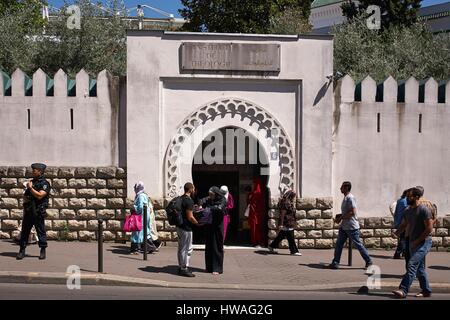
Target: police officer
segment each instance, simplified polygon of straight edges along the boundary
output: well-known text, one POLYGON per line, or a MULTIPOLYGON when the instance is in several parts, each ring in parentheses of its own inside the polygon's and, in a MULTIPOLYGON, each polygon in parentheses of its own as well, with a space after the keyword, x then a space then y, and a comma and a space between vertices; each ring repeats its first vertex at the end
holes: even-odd
POLYGON ((46 215, 46 209, 48 208, 50 189, 50 184, 44 177, 44 172, 47 165, 40 163, 35 163, 31 165, 33 175, 33 179, 29 181, 26 185, 27 188, 24 194, 24 212, 22 224, 22 228, 20 242, 20 250, 17 259, 20 260, 25 257, 25 250, 31 230, 34 224, 38 237, 38 242, 40 249, 40 254, 39 259, 42 260, 46 258, 46 250, 47 244, 44 219, 46 215))

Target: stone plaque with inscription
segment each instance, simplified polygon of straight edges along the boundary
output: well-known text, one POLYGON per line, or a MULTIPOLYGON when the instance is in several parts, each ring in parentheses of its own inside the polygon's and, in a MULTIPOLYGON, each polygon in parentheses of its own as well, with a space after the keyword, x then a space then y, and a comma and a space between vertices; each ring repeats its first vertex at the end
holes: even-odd
POLYGON ((258 44, 236 43, 212 43, 186 42, 181 45, 181 70, 196 70, 251 71, 280 72, 280 45, 276 44, 258 44))

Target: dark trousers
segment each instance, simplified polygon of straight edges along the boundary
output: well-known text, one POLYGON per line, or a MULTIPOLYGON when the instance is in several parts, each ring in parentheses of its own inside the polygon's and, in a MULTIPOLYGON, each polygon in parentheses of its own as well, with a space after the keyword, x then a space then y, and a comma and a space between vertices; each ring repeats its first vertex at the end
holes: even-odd
POLYGON ((406 254, 406 248, 407 244, 405 240, 405 232, 404 232, 399 236, 397 248, 395 252, 395 256, 399 256, 403 254, 404 257, 406 254))
POLYGON ((406 238, 405 236, 405 252, 404 250, 405 256, 404 254, 405 262, 405 267, 407 270, 408 266, 408 263, 410 259, 411 255, 410 253, 409 242, 409 238, 406 238))
POLYGON ((294 230, 280 230, 277 236, 274 240, 270 245, 270 247, 274 248, 278 248, 280 243, 283 239, 287 238, 289 246, 290 253, 293 254, 298 252, 298 250, 294 237, 294 230))
POLYGON ((38 244, 40 248, 47 248, 47 242, 44 217, 34 216, 33 213, 27 210, 24 210, 24 217, 22 223, 21 237, 19 243, 21 248, 26 248, 31 230, 34 224, 37 233, 38 239, 38 244))

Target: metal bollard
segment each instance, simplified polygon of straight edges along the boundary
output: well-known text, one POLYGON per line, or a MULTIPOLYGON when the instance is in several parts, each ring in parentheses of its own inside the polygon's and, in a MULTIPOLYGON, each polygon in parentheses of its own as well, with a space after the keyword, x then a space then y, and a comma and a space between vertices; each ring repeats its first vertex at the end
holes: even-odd
POLYGON ((348 243, 348 266, 352 266, 352 241, 350 237, 349 236, 348 243))
POLYGON ((98 233, 97 237, 98 243, 98 271, 99 273, 103 273, 103 221, 102 219, 98 219, 98 233))
POLYGON ((147 259, 147 218, 148 220, 147 213, 147 206, 148 205, 144 204, 143 209, 143 228, 144 234, 143 241, 143 260, 146 261, 147 259))

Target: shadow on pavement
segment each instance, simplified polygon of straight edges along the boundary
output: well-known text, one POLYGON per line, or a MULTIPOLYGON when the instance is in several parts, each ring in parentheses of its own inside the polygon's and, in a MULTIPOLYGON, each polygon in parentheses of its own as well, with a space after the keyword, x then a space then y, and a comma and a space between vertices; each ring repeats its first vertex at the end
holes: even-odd
POLYGON ((447 271, 450 271, 450 267, 444 266, 430 266, 427 268, 435 270, 447 271))
POLYGON ((1 254, 0 252, 0 256, 9 257, 14 258, 15 259, 18 253, 19 252, 2 252, 1 254))
POLYGON ((275 253, 271 253, 267 250, 257 250, 255 251, 254 252, 254 253, 262 255, 271 255, 275 253))
POLYGON ((378 297, 383 297, 397 300, 397 299, 393 294, 380 292, 372 292, 368 291, 370 292, 364 294, 356 293, 348 293, 351 295, 364 296, 371 297, 369 296, 378 297))
MULTIPOLYGON (((329 264, 327 263, 323 263, 317 264, 312 263, 308 264, 298 264, 301 266, 310 267, 308 268, 317 269, 324 269, 333 270, 329 268, 329 264)), ((359 268, 355 267, 349 267, 345 265, 340 265, 338 269, 336 269, 336 271, 343 270, 366 270, 362 267, 359 268)))
MULTIPOLYGON (((2 252, 4 253, 0 253, 0 256, 9 257, 15 259, 16 259, 17 254, 19 253, 17 252, 2 252)), ((40 257, 38 255, 34 255, 26 254, 24 259, 29 258, 36 258, 40 257)))
POLYGON ((312 263, 308 264, 298 264, 301 266, 310 267, 308 268, 317 269, 329 269, 328 265, 324 264, 317 264, 312 263))
POLYGON ((402 279, 403 277, 403 275, 397 274, 393 275, 395 274, 382 274, 380 275, 382 279, 390 278, 397 279, 402 279))
MULTIPOLYGON (((171 265, 162 267, 150 266, 137 268, 140 270, 145 272, 156 273, 163 273, 175 275, 178 275, 178 265, 171 265)), ((190 272, 205 273, 207 272, 203 269, 193 267, 189 267, 190 272)))
POLYGON ((393 260, 393 257, 392 256, 378 255, 370 254, 370 257, 374 258, 383 259, 393 260))
POLYGON ((109 251, 114 254, 122 254, 120 255, 126 254, 128 255, 130 251, 130 247, 128 246, 112 246, 113 249, 107 249, 107 251, 109 251))

